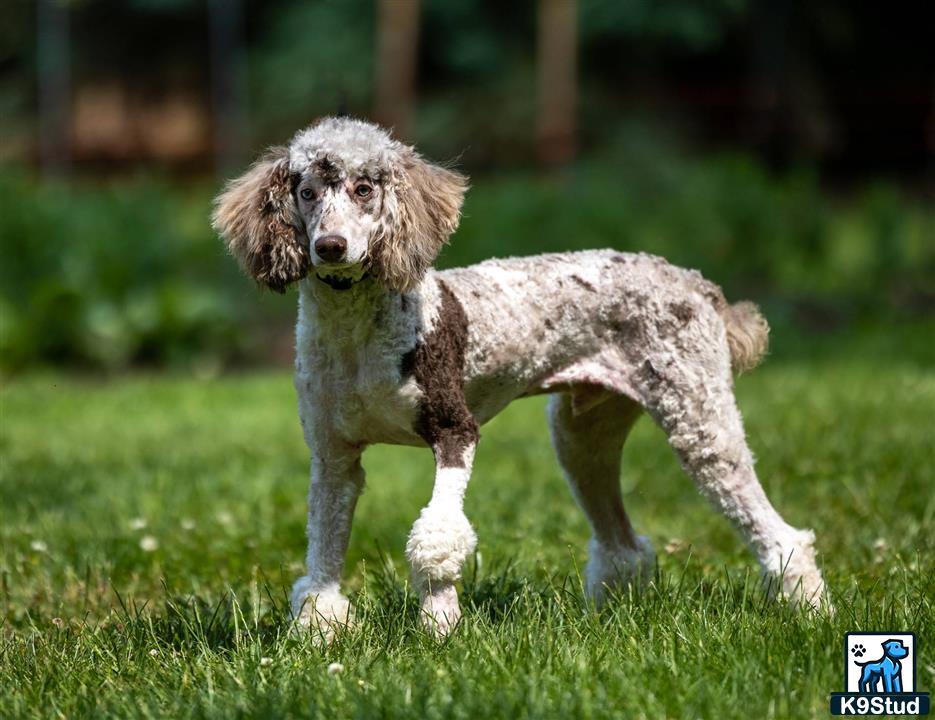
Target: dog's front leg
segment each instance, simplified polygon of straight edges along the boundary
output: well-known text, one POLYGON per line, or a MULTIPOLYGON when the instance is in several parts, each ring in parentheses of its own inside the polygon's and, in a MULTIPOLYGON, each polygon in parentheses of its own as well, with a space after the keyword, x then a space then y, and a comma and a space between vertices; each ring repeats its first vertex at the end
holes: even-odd
POLYGON ((420 594, 423 626, 430 632, 445 636, 455 627, 461 615, 455 583, 459 579, 463 563, 476 547, 476 536, 463 510, 463 501, 473 462, 475 442, 463 444, 448 444, 432 448, 436 458, 436 472, 432 497, 411 530, 407 545, 407 555, 412 571, 413 580, 420 594))
POLYGON ((311 480, 308 498, 308 534, 307 573, 294 584, 291 600, 293 616, 299 626, 315 630, 326 643, 351 622, 349 600, 340 592, 340 582, 355 506, 364 484, 364 476, 359 453, 326 459, 316 452, 312 457, 311 480))

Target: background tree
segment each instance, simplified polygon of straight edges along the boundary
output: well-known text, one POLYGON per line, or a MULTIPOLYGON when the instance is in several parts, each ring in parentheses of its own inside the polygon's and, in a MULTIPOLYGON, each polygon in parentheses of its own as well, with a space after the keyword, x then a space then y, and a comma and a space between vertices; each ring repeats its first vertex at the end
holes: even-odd
POLYGON ((383 124, 394 129, 398 137, 408 138, 411 134, 416 92, 416 82, 419 35, 420 5, 419 0, 377 0, 377 18, 376 80, 374 112, 375 118, 383 124))

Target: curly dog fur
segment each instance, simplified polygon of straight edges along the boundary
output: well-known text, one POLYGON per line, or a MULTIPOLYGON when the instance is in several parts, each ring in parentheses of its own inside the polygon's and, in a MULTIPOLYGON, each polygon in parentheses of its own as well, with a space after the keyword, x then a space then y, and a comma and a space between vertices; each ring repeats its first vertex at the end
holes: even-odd
POLYGON ((364 484, 360 453, 373 442, 428 446, 437 458, 434 493, 412 528, 406 550, 429 630, 446 633, 461 617, 454 583, 477 541, 462 506, 481 426, 517 397, 550 393, 549 421, 559 461, 593 531, 587 575, 587 591, 599 602, 611 586, 655 572, 650 541, 635 534, 624 509, 619 486, 621 449, 632 424, 644 410, 665 431, 684 468, 715 507, 734 523, 780 591, 795 601, 817 606, 823 602, 823 580, 815 563, 812 532, 793 529, 775 511, 760 486, 734 397, 732 373, 754 368, 767 350, 768 325, 752 303, 728 304, 719 288, 696 272, 675 267, 657 257, 604 250, 488 261, 471 267, 438 272, 430 266, 457 226, 467 179, 430 162, 374 124, 330 117, 297 134, 287 147, 273 149, 217 197, 214 225, 249 276, 278 292, 295 282, 299 289, 295 380, 302 426, 312 456, 308 511, 307 574, 296 583, 292 600, 295 619, 328 637, 351 620, 351 607, 339 588, 353 511, 364 484))

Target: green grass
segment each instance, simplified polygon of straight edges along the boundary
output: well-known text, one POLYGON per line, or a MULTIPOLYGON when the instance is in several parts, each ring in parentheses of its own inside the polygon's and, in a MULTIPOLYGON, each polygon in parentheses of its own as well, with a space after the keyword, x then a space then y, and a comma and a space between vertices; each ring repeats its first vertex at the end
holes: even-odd
POLYGON ((816 528, 822 563, 839 612, 831 620, 767 602, 753 561, 724 520, 710 511, 680 470, 660 431, 642 419, 625 450, 624 489, 634 524, 653 539, 659 554, 658 578, 641 593, 626 593, 598 615, 584 607, 580 578, 588 532, 551 456, 540 398, 517 403, 485 428, 466 508, 481 541, 462 588, 465 620, 454 636, 441 644, 421 634, 401 555, 408 529, 431 490, 429 452, 378 446, 364 456, 369 482, 357 513, 345 575, 359 610, 359 627, 324 650, 290 635, 285 621, 287 588, 302 569, 307 462, 288 374, 272 373, 200 381, 184 377, 140 376, 109 383, 44 374, 8 381, 2 393, 2 478, 0 482, 0 716, 7 717, 530 717, 827 717, 828 693, 841 689, 841 644, 846 630, 914 630, 920 642, 919 687, 935 691, 935 495, 932 491, 934 378, 931 364, 878 360, 856 351, 843 359, 773 362, 738 381, 738 392, 766 490, 790 523, 816 528), (344 664, 342 674, 327 673, 333 662, 344 664))

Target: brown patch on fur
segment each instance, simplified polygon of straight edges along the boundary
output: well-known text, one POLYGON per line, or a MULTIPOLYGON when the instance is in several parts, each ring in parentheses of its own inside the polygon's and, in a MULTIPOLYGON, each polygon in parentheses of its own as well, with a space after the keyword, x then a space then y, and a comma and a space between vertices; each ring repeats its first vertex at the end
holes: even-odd
POLYGON ((682 301, 682 302, 669 303, 669 310, 678 320, 684 324, 693 319, 695 315, 695 311, 689 303, 682 301))
POLYGON ((467 317, 461 304, 445 283, 439 282, 441 302, 435 327, 414 348, 402 357, 401 370, 404 376, 413 376, 423 393, 414 427, 415 432, 432 447, 439 467, 463 467, 463 453, 467 447, 477 442, 479 435, 477 423, 467 406, 463 390, 463 371, 468 325, 467 317))
POLYGON ((578 284, 586 289, 591 292, 597 291, 593 284, 576 274, 572 274, 571 277, 578 284))
POLYGON ((385 187, 384 214, 382 225, 373 242, 370 255, 374 273, 387 287, 402 292, 410 290, 419 282, 459 223, 460 210, 467 187, 467 178, 460 174, 429 163, 414 151, 410 151, 385 187))
POLYGON ((664 376, 653 364, 651 360, 645 359, 639 369, 640 375, 647 380, 650 386, 655 386, 664 380, 664 376))
POLYGON ((314 168, 315 174, 325 183, 331 185, 341 182, 342 178, 342 173, 336 164, 327 158, 322 158, 315 163, 314 168))
POLYGON ((305 276, 311 263, 304 233, 292 193, 293 181, 288 169, 288 151, 284 148, 272 148, 241 177, 229 182, 225 189, 216 199, 212 222, 213 226, 226 242, 228 248, 244 270, 258 282, 282 293, 287 285, 305 276))

